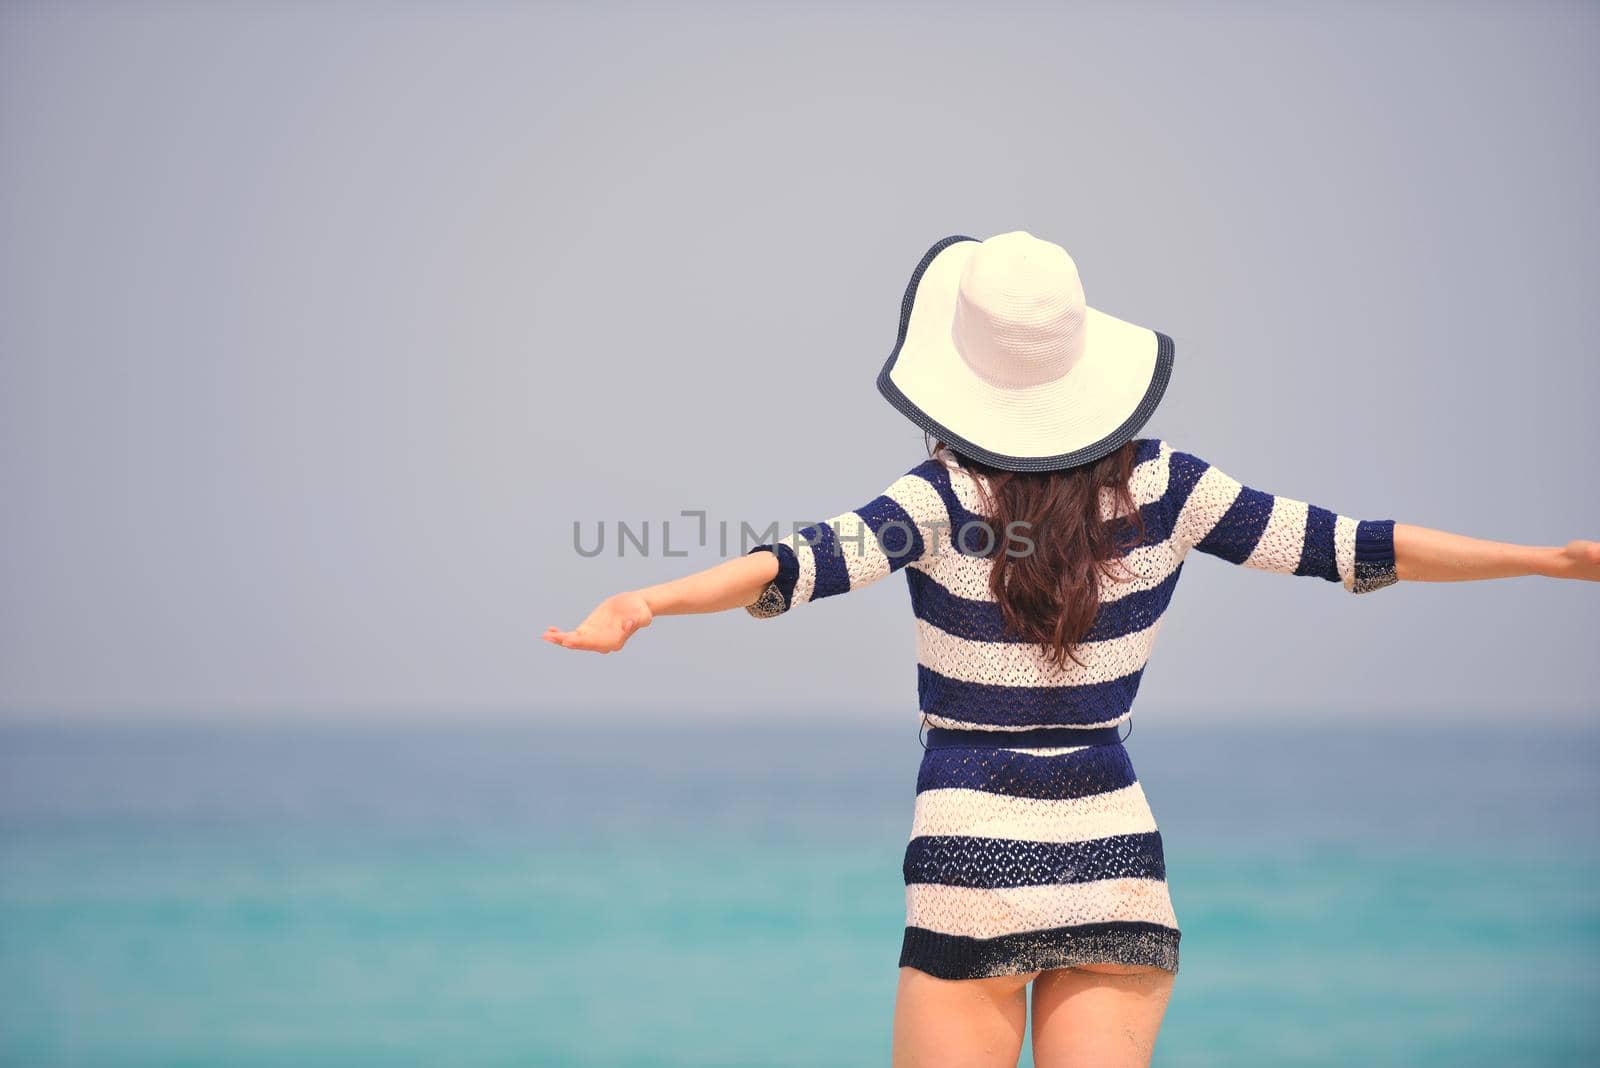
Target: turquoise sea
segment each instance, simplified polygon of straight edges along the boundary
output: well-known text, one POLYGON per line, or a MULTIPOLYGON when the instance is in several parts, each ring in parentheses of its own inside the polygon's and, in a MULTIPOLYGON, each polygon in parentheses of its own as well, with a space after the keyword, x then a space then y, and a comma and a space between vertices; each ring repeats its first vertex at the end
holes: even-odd
MULTIPOLYGON (((448 1065, 886 1065, 903 909, 901 854, 909 830, 918 748, 915 718, 890 728, 873 724, 340 727, 11 727, 0 730, 0 1064, 25 1066, 448 1065)), ((1128 746, 1164 833, 1173 899, 1184 931, 1182 971, 1156 1053, 1159 1066, 1600 1064, 1600 732, 1568 728, 1195 728, 1138 715, 1128 746)))

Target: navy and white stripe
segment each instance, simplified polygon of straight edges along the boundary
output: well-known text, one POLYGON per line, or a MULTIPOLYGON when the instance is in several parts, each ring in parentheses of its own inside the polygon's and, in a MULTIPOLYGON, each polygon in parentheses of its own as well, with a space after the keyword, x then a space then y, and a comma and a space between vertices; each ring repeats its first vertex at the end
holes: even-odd
POLYGON ((1102 584, 1099 614, 1065 668, 1051 664, 1040 648, 1008 632, 989 584, 995 540, 983 524, 981 488, 971 473, 933 458, 921 463, 865 506, 753 551, 774 552, 779 574, 749 611, 759 617, 777 616, 797 605, 864 587, 899 570, 906 572, 917 629, 919 706, 931 726, 988 731, 997 744, 929 748, 921 762, 913 824, 904 859, 907 913, 901 963, 948 979, 1011 974, 1106 960, 1177 970, 1180 934, 1169 896, 1161 837, 1127 753, 1120 743, 1036 749, 1006 743, 1031 727, 1109 727, 1127 718, 1190 548, 1242 566, 1339 582, 1350 592, 1368 592, 1394 583, 1393 520, 1356 520, 1301 501, 1246 487, 1213 466, 1158 439, 1138 439, 1131 491, 1144 523, 1144 537, 1124 553, 1125 579, 1102 584))
POLYGON ((963 747, 929 748, 919 770, 915 813, 903 864, 907 911, 900 963, 945 978, 970 978, 1109 961, 1177 970, 1181 935, 1168 893, 1161 836, 1124 746, 1113 744, 1041 750, 963 747))
POLYGON ((1175 450, 1162 439, 1139 439, 1131 489, 1144 521, 1146 536, 1123 557, 1138 579, 1102 585, 1102 607, 1077 653, 1081 662, 1054 669, 1036 648, 1008 633, 988 583, 994 537, 983 526, 980 488, 971 473, 934 459, 922 462, 867 505, 753 551, 773 551, 779 558, 779 575, 750 611, 761 618, 778 615, 799 604, 858 589, 904 569, 918 628, 918 688, 921 708, 934 726, 1014 729, 1048 726, 1099 726, 1119 723, 1127 717, 1190 548, 1246 567, 1339 582, 1350 592, 1368 592, 1394 583, 1393 520, 1358 520, 1294 499, 1248 487, 1193 454, 1175 450))

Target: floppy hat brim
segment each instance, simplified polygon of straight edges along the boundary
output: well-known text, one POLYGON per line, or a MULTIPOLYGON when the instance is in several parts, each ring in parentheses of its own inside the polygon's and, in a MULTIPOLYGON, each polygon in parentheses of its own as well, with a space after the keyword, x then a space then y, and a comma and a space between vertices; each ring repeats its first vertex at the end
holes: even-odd
POLYGON ((1070 371, 1059 379, 1026 388, 1000 388, 981 377, 964 361, 952 338, 951 329, 962 270, 980 241, 958 234, 938 241, 919 262, 905 293, 896 346, 876 379, 883 396, 912 422, 964 454, 996 468, 1020 471, 1052 470, 1098 460, 1132 439, 1151 417, 1170 379, 1174 348, 1170 337, 1088 307, 1083 352, 1070 371))

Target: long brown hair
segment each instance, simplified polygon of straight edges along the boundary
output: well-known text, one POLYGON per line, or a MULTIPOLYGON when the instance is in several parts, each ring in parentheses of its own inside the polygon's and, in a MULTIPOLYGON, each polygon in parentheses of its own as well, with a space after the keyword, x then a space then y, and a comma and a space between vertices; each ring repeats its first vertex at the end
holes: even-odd
POLYGON ((940 441, 930 441, 930 455, 946 454, 975 475, 984 496, 985 520, 994 531, 990 588, 999 604, 1007 631, 1024 640, 1039 644, 1051 664, 1064 668, 1069 660, 1083 664, 1073 649, 1091 629, 1099 608, 1102 576, 1113 579, 1117 569, 1126 570, 1123 551, 1142 542, 1145 532, 1142 512, 1135 504, 1130 483, 1138 447, 1136 438, 1099 460, 1053 471, 1017 472, 995 468, 964 455, 940 441), (1101 501, 1107 489, 1116 503, 1110 520, 1102 518, 1101 501), (1019 530, 1032 549, 1007 538, 1019 530))

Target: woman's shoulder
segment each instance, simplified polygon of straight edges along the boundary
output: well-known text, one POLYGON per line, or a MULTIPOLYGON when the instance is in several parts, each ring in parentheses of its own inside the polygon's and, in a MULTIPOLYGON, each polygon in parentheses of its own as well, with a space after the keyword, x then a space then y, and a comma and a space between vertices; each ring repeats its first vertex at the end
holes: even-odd
POLYGON ((923 460, 906 474, 905 478, 932 489, 953 522, 984 513, 986 506, 986 481, 983 475, 962 465, 959 458, 946 450, 941 450, 923 460))
POLYGON ((1135 499, 1142 504, 1158 500, 1166 496, 1172 471, 1172 461, 1176 451, 1171 442, 1159 437, 1134 438, 1136 446, 1131 481, 1135 499))
POLYGON ((935 455, 915 461, 913 465, 903 469, 902 479, 918 479, 940 485, 947 485, 954 479, 967 474, 953 459, 943 455, 935 455))
POLYGON ((1173 445, 1164 438, 1156 437, 1140 437, 1132 440, 1135 446, 1135 462, 1143 462, 1169 455, 1175 450, 1173 445))
POLYGON ((963 496, 971 475, 950 457, 935 455, 916 461, 910 466, 902 468, 902 473, 889 484, 884 495, 903 504, 911 501, 947 503, 963 496))

